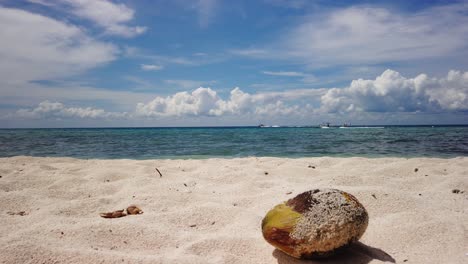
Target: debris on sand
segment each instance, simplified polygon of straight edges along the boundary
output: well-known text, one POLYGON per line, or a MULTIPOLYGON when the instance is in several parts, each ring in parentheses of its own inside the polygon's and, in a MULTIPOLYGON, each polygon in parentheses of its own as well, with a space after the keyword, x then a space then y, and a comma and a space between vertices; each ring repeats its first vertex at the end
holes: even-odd
POLYGON ((366 229, 368 224, 368 215, 366 210, 355 197, 348 193, 334 189, 315 189, 300 194, 293 198, 279 204, 268 212, 262 222, 262 233, 266 241, 278 249, 291 256, 297 258, 314 258, 325 257, 331 255, 352 242, 356 241, 362 236, 366 229))
POLYGON ((134 205, 132 205, 127 208, 127 213, 128 215, 132 215, 143 214, 143 211, 138 207, 134 205))
POLYGON ((132 215, 143 214, 143 212, 140 208, 135 205, 130 205, 126 210, 124 209, 111 212, 101 213, 100 214, 101 217, 106 218, 118 218, 123 217, 128 215, 132 215))
POLYGON ((120 210, 119 210, 111 212, 104 213, 100 213, 100 216, 104 218, 118 218, 123 217, 127 215, 124 211, 124 209, 120 210))
POLYGON ((7 214, 12 215, 17 215, 24 216, 29 214, 24 211, 14 212, 8 211, 7 214))
POLYGON ((158 168, 155 168, 155 169, 158 173, 161 179, 162 176, 162 173, 160 172, 158 168))

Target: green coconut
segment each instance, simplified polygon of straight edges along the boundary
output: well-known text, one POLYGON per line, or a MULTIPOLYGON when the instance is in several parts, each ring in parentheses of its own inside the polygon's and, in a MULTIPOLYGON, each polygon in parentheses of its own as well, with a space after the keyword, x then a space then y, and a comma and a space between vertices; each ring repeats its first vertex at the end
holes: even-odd
POLYGON ((351 194, 335 189, 316 189, 302 193, 291 199, 281 204, 277 205, 267 213, 262 222, 262 232, 265 240, 278 249, 293 257, 309 259, 329 256, 355 241, 359 240, 366 230, 368 223, 368 215, 366 210, 360 202, 351 194))

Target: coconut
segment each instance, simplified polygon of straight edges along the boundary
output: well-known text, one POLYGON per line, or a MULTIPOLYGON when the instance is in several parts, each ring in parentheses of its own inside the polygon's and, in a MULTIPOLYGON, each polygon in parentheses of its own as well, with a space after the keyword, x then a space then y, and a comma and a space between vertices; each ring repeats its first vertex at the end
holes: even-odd
POLYGON ((265 240, 278 249, 293 257, 309 259, 330 256, 351 243, 360 239, 367 227, 368 223, 368 215, 366 210, 360 202, 351 194, 335 189, 316 189, 302 193, 291 199, 276 206, 267 213, 262 222, 262 232, 265 240))

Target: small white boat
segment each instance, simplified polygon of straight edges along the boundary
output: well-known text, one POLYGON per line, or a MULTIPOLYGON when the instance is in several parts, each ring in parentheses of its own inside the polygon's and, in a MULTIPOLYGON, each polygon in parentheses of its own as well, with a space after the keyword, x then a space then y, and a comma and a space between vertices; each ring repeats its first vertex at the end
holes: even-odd
POLYGON ((326 122, 328 123, 322 124, 321 123, 320 128, 325 128, 326 129, 330 128, 330 123, 326 122))

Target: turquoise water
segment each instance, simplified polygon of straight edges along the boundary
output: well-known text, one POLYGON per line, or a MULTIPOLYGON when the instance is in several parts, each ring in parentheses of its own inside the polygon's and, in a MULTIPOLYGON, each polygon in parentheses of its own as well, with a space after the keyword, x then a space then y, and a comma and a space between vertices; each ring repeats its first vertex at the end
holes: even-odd
POLYGON ((452 157, 468 155, 468 126, 432 126, 402 127, 393 126, 382 128, 337 128, 323 129, 311 127, 292 127, 270 128, 244 127, 188 128, 109 128, 55 129, 0 129, 0 158, 19 155, 38 156, 62 156, 82 158, 118 158, 141 159, 164 158, 198 158, 221 157, 269 156, 280 157, 306 157, 327 156, 348 157, 352 156, 371 157, 452 157))

